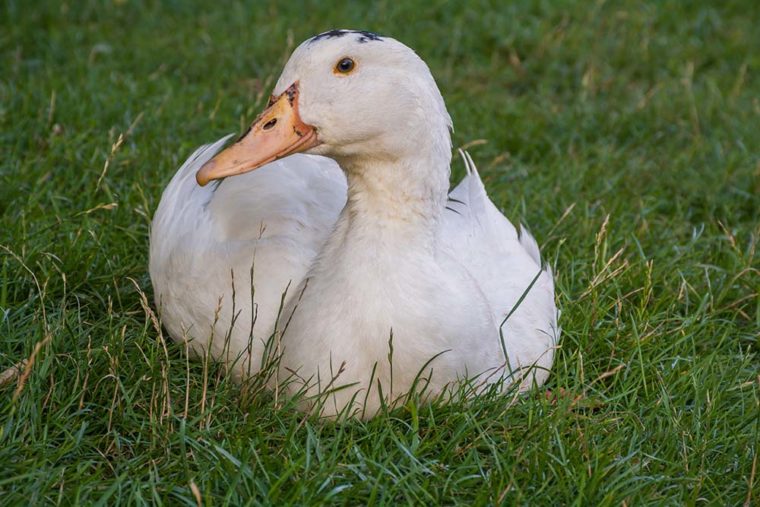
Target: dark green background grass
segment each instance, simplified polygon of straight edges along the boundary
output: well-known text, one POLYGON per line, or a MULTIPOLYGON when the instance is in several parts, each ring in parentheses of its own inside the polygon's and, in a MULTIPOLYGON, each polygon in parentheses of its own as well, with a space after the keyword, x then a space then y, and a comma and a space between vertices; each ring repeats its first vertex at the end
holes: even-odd
POLYGON ((208 503, 298 503, 639 504, 748 504, 760 501, 758 461, 760 380, 757 240, 760 230, 760 8, 754 0, 726 2, 636 2, 536 1, 502 2, 388 1, 367 5, 318 2, 55 2, 6 0, 0 14, 0 372, 38 351, 23 390, 15 382, 0 389, 0 503, 196 503, 193 488, 208 503), (365 28, 396 37, 416 49, 434 73, 454 119, 456 147, 484 139, 470 148, 493 199, 510 218, 528 223, 555 269, 563 338, 549 384, 510 406, 497 395, 444 407, 406 407, 368 422, 332 423, 308 419, 265 394, 246 395, 212 369, 185 360, 181 345, 163 344, 141 304, 137 286, 151 297, 146 254, 150 219, 169 177, 197 145, 243 129, 261 107, 288 53, 304 38, 333 27, 365 28))

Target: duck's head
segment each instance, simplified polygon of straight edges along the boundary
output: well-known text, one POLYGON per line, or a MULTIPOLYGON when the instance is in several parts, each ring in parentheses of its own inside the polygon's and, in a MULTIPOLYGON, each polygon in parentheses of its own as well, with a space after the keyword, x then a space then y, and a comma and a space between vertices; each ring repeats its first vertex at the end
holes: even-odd
POLYGON ((346 171, 357 170, 371 160, 392 160, 416 156, 421 152, 434 152, 450 158, 450 119, 443 100, 427 65, 409 48, 396 40, 367 32, 348 30, 335 30, 321 34, 302 43, 290 57, 276 85, 268 106, 253 123, 247 133, 204 165, 197 175, 198 184, 204 185, 213 180, 254 170, 271 161, 299 152, 323 155, 336 159, 346 171))

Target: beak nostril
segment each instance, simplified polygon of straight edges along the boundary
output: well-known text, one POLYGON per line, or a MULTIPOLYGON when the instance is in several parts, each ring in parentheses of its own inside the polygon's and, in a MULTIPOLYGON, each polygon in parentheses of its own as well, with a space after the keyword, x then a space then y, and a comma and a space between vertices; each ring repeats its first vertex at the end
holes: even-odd
POLYGON ((263 125, 262 129, 266 131, 271 129, 275 126, 277 122, 277 118, 275 118, 268 121, 268 122, 263 125))

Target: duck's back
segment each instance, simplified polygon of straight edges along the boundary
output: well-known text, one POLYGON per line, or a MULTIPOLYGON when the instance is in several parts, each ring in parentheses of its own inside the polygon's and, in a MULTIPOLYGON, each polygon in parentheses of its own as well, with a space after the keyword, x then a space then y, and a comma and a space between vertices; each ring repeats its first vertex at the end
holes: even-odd
POLYGON ((177 172, 164 192, 152 224, 150 248, 150 273, 161 318, 173 339, 180 341, 188 338, 192 351, 200 355, 210 348, 212 355, 230 362, 241 356, 232 369, 233 373, 258 371, 264 344, 271 334, 283 302, 294 292, 333 226, 345 202, 346 184, 344 175, 332 160, 317 156, 295 155, 270 164, 256 171, 201 187, 194 181, 197 170, 222 148, 228 137, 198 149, 177 172), (243 361, 249 355, 254 358, 252 362, 243 361))

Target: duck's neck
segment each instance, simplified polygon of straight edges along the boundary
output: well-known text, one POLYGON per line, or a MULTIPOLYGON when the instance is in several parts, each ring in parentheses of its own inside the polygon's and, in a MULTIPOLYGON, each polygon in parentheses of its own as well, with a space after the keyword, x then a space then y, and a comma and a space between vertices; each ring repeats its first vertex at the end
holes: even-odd
POLYGON ((449 184, 450 150, 448 146, 420 148, 414 155, 391 159, 368 158, 340 160, 348 178, 348 198, 337 227, 329 242, 332 246, 357 247, 357 242, 370 248, 374 245, 382 245, 383 250, 397 246, 404 249, 434 249, 439 221, 445 206, 449 184))

